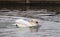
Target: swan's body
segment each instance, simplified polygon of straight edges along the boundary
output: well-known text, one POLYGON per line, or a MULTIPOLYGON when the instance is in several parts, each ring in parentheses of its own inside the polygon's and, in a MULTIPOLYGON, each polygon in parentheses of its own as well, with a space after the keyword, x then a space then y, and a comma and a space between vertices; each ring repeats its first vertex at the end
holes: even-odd
POLYGON ((36 26, 38 22, 37 23, 35 19, 30 19, 32 20, 27 21, 23 19, 19 19, 17 20, 16 21, 16 26, 21 27, 25 27, 36 26))

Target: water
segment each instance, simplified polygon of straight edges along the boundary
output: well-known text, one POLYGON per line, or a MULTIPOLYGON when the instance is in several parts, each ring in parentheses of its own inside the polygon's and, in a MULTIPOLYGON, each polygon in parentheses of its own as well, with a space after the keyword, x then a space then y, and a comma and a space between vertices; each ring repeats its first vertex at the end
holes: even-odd
POLYGON ((34 29, 30 28, 17 28, 16 25, 13 24, 17 24, 15 22, 16 20, 21 18, 24 19, 23 17, 16 17, 6 16, 2 16, 0 17, 1 22, 0 20, 0 37, 21 37, 19 36, 23 37, 25 36, 26 33, 30 33, 34 31, 35 30, 36 31, 35 27, 34 29), (2 19, 1 20, 2 17, 4 18, 2 19), (32 30, 31 31, 31 29, 32 29, 32 30), (24 35, 24 36, 23 36, 23 35, 24 35))
MULTIPOLYGON (((0 37, 60 37, 60 14, 53 16, 41 16, 37 14, 41 14, 40 13, 39 11, 41 10, 36 11, 38 12, 34 11, 29 10, 31 11, 21 11, 17 10, 13 11, 15 10, 11 11, 12 10, 8 11, 8 9, 6 13, 6 11, 0 11, 0 37), (17 23, 15 21, 18 19, 27 19, 28 20, 32 18, 37 18, 39 22, 39 26, 35 27, 30 27, 32 28, 28 27, 22 28, 17 28, 15 24, 17 23), (53 19, 53 17, 54 17, 54 18, 53 19)), ((44 10, 46 10, 42 12, 46 13, 48 12, 45 8, 44 10)))

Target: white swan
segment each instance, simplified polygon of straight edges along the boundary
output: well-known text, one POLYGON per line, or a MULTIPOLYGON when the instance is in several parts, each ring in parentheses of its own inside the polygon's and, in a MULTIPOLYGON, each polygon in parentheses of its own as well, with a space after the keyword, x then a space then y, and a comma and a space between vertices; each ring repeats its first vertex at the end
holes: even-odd
POLYGON ((19 19, 17 20, 16 21, 16 26, 19 27, 25 27, 36 26, 38 25, 38 23, 37 19, 32 19, 28 21, 27 21, 23 19, 19 19))

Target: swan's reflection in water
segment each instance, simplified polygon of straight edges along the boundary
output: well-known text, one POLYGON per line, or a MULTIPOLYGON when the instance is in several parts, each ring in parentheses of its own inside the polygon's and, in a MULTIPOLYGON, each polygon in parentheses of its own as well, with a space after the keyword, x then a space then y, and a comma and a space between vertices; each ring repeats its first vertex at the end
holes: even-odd
MULTIPOLYGON (((32 26, 28 27, 30 32, 38 32, 38 31, 41 26, 42 25, 38 25, 36 26, 32 26)), ((22 28, 17 26, 16 26, 18 28, 22 28)))
POLYGON ((33 26, 29 27, 30 31, 33 32, 38 32, 38 31, 41 26, 42 25, 36 25, 38 26, 33 26))
MULTIPOLYGON (((38 32, 38 31, 41 26, 42 25, 38 25, 36 26, 32 26, 28 27, 30 32, 38 32)), ((21 28, 17 26, 15 26, 18 28, 21 28)))

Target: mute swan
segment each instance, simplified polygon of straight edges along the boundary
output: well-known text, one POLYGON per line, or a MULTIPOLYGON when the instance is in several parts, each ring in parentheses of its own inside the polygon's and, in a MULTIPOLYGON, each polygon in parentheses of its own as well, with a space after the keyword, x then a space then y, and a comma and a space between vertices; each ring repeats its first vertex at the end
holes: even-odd
POLYGON ((38 23, 37 19, 32 19, 28 21, 27 21, 23 19, 19 19, 17 20, 16 21, 16 26, 19 27, 26 27, 37 26, 38 24, 38 23))

